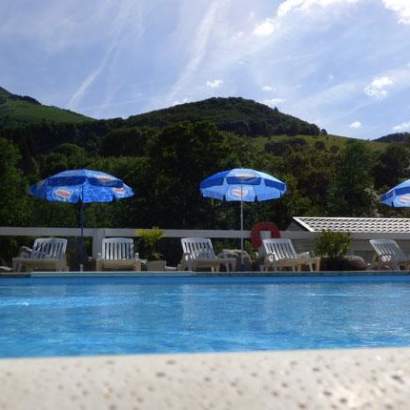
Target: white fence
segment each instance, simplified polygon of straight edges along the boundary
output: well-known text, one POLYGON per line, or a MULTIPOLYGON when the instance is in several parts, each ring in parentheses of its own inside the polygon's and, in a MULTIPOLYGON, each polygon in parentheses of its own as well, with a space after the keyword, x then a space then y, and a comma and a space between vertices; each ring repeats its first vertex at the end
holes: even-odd
MULTIPOLYGON (((352 253, 362 256, 369 260, 372 254, 372 250, 369 244, 369 240, 379 238, 394 239, 398 241, 405 251, 410 252, 410 233, 352 233, 352 253)), ((33 237, 33 238, 45 236, 68 237, 79 237, 79 228, 19 227, 0 227, 0 236, 9 237, 33 237)), ((138 229, 122 228, 118 229, 104 228, 85 228, 83 236, 92 238, 92 256, 95 258, 101 250, 101 244, 104 237, 138 237, 138 229)), ((237 230, 182 230, 164 229, 164 237, 169 238, 196 237, 205 237, 215 239, 240 239, 242 233, 237 230)), ((292 239, 298 251, 312 250, 314 246, 314 240, 320 233, 315 233, 300 231, 281 231, 282 237, 292 239)), ((243 235, 245 239, 250 238, 250 231, 244 231, 243 235)))

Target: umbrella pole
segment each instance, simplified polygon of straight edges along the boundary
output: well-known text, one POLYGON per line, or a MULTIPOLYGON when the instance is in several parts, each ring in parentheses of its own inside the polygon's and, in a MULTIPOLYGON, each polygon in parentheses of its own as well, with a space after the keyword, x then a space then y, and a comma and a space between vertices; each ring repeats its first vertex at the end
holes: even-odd
POLYGON ((84 229, 84 204, 81 200, 80 205, 80 270, 82 273, 83 269, 84 249, 84 243, 83 239, 84 229))
POLYGON ((84 215, 83 202, 81 202, 80 205, 80 233, 81 241, 83 240, 83 236, 84 220, 84 215))
POLYGON ((242 271, 243 263, 243 248, 244 244, 243 235, 243 205, 242 188, 242 184, 241 187, 241 207, 240 211, 241 227, 241 269, 242 271))

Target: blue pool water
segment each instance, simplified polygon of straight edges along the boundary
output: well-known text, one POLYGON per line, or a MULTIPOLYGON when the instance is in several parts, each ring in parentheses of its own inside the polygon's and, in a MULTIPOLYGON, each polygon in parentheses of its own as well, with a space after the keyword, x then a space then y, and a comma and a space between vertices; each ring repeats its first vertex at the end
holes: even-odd
POLYGON ((410 279, 404 277, 354 278, 291 278, 281 279, 259 278, 102 278, 50 278, 0 279, 0 357, 155 353, 265 350, 282 349, 410 346, 410 279))

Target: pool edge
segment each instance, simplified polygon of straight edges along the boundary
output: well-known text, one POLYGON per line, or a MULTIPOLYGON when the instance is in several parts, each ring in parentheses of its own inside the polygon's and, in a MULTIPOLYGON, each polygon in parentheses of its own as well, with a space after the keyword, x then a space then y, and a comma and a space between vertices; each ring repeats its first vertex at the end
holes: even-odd
POLYGON ((43 409, 102 408, 113 409, 130 408, 163 410, 171 408, 208 409, 261 409, 378 408, 407 409, 410 395, 410 348, 397 348, 393 349, 354 349, 332 350, 276 351, 235 353, 80 357, 36 359, 0 359, 0 378, 2 382, 2 395, 0 403, 4 409, 39 408, 43 409))
POLYGON ((145 278, 154 277, 158 278, 189 277, 193 278, 198 277, 224 278, 235 277, 264 277, 268 278, 289 277, 301 277, 305 278, 314 277, 340 277, 375 276, 373 277, 387 276, 410 277, 410 271, 324 271, 302 272, 287 271, 265 272, 220 272, 216 273, 210 272, 170 271, 166 272, 137 272, 125 271, 81 272, 77 271, 63 272, 38 272, 28 273, 0 273, 0 278, 17 278, 40 277, 60 277, 64 278, 75 277, 83 277, 87 278, 94 277, 128 277, 145 278))

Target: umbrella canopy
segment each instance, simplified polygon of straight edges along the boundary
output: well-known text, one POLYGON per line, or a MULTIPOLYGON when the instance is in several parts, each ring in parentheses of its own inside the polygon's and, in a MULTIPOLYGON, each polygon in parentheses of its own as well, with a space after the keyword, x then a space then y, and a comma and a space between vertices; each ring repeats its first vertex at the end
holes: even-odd
POLYGON ((61 172, 53 176, 47 178, 30 187, 29 193, 34 196, 52 202, 80 203, 109 202, 133 196, 134 191, 121 180, 109 174, 103 172, 85 169, 71 170, 61 172))
POLYGON ((386 205, 393 207, 410 207, 410 179, 409 179, 396 186, 391 189, 386 193, 381 196, 380 202, 386 205))
MULTIPOLYGON (((235 168, 235 169, 223 171, 215 174, 207 178, 201 182, 200 187, 201 192, 204 197, 229 201, 240 201, 241 205, 240 221, 241 229, 241 251, 243 251, 243 202, 253 202, 277 199, 284 195, 287 189, 286 184, 278 179, 268 174, 248 168, 235 168)), ((241 252, 241 269, 243 265, 243 252, 241 252)))
POLYGON ((42 180, 29 188, 29 194, 35 197, 51 202, 62 202, 66 203, 79 204, 80 219, 80 270, 82 270, 84 255, 83 231, 84 227, 84 205, 88 203, 103 202, 112 202, 121 199, 130 197, 134 195, 134 191, 121 180, 109 174, 103 172, 85 169, 64 171, 42 180))
POLYGON ((277 199, 284 195, 287 189, 286 184, 278 179, 268 174, 251 169, 243 168, 235 168, 235 169, 219 172, 207 178, 201 182, 200 186, 201 194, 205 197, 229 201, 236 201, 251 202, 277 199))

